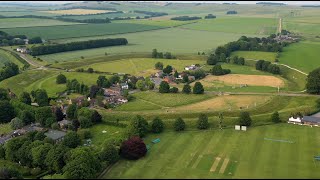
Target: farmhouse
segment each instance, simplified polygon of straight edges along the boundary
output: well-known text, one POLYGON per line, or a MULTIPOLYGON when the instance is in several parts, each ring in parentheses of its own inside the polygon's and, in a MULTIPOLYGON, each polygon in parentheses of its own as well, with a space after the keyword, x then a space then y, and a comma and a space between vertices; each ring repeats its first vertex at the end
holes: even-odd
POLYGON ((150 78, 150 80, 156 85, 154 86, 159 86, 162 81, 162 79, 158 77, 154 78, 150 78))
POLYGON ((320 124, 320 119, 319 117, 311 116, 303 116, 302 118, 298 117, 297 118, 291 117, 289 118, 288 123, 298 124, 309 125, 319 126, 320 124))
POLYGON ((167 83, 171 83, 176 79, 172 76, 165 76, 163 79, 163 81, 166 81, 167 83))
POLYGON ((124 83, 121 83, 120 85, 121 89, 129 89, 129 87, 127 83, 128 82, 124 83))
POLYGON ((121 89, 122 88, 113 86, 109 88, 103 88, 104 90, 104 95, 108 97, 113 96, 119 96, 121 93, 121 89))
POLYGON ((197 70, 198 68, 196 65, 192 64, 191 66, 187 66, 183 69, 188 70, 197 70))
POLYGON ((29 52, 27 48, 25 47, 19 47, 15 50, 18 52, 23 53, 25 54, 29 52))

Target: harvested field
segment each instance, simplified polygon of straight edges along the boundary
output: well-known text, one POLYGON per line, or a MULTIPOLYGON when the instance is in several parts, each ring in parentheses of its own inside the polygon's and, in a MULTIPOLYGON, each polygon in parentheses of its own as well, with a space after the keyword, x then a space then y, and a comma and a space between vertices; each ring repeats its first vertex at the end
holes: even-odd
POLYGON ((217 76, 208 76, 202 80, 200 82, 205 86, 211 86, 213 81, 221 81, 227 84, 233 85, 236 84, 244 84, 256 86, 264 86, 279 87, 277 86, 283 87, 284 85, 284 83, 282 79, 273 76, 261 75, 251 75, 231 74, 227 74, 229 75, 217 76))
POLYGON ((71 9, 67 10, 63 10, 47 11, 39 11, 41 12, 57 14, 61 14, 74 15, 81 15, 94 14, 103 13, 112 12, 114 11, 104 10, 98 10, 82 9, 71 9))

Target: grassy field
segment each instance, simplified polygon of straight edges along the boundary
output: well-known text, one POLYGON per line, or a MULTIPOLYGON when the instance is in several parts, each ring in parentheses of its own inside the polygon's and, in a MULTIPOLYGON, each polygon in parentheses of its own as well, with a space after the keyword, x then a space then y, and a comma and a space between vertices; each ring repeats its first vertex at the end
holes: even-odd
MULTIPOLYGON (((56 20, 48 19, 30 18, 6 18, 4 19, 0 19, 0 28, 8 28, 25 27, 44 26, 53 26, 62 25, 66 25, 81 24, 79 23, 65 22, 56 20)), ((31 38, 34 36, 29 37, 29 36, 27 37, 31 38)))
POLYGON ((151 140, 155 138, 160 138, 162 142, 152 145, 151 149, 145 157, 136 161, 131 161, 121 160, 103 177, 107 179, 112 178, 215 178, 318 178, 320 174, 317 170, 320 164, 313 160, 313 156, 318 155, 318 149, 320 144, 316 137, 320 135, 319 129, 306 126, 291 125, 285 124, 278 124, 251 128, 246 132, 235 131, 234 129, 230 129, 207 131, 192 131, 179 133, 173 132, 167 132, 160 134, 149 135, 145 140, 145 144, 151 144, 151 140), (293 143, 265 140, 264 138, 288 141, 292 141, 293 143), (300 135, 305 133, 305 137, 300 135))
MULTIPOLYGON (((134 17, 134 18, 138 16, 140 17, 144 17, 145 15, 146 14, 134 13, 126 12, 124 13, 117 13, 105 14, 101 14, 85 15, 86 16, 82 15, 77 15, 69 16, 73 19, 83 20, 86 19, 103 19, 107 18, 124 17, 134 17)), ((118 21, 116 21, 111 22, 114 23, 118 21)), ((125 20, 119 20, 122 21, 127 21, 125 20)))
POLYGON ((140 75, 149 76, 154 73, 158 71, 154 69, 154 65, 158 62, 162 62, 165 66, 170 65, 174 68, 179 72, 183 71, 185 66, 187 66, 193 64, 198 64, 202 65, 206 63, 205 61, 199 60, 187 60, 165 59, 143 58, 138 58, 134 59, 125 59, 108 62, 102 63, 93 64, 88 66, 85 66, 82 68, 86 69, 90 67, 96 70, 103 72, 124 73, 126 73, 134 75, 140 75))
MULTIPOLYGON (((239 74, 256 75, 272 75, 269 73, 257 70, 253 67, 244 65, 245 66, 240 65, 224 63, 219 64, 221 65, 223 69, 229 69, 231 70, 231 74, 239 74)), ((207 65, 203 67, 203 69, 208 71, 213 68, 213 65, 207 65)))
POLYGON ((320 54, 319 50, 320 48, 320 43, 315 42, 303 41, 301 42, 292 44, 289 46, 284 48, 284 51, 280 54, 280 58, 279 59, 281 64, 286 64, 302 71, 306 73, 308 73, 313 70, 319 67, 319 63, 318 58, 320 54))
POLYGON ((178 26, 186 24, 194 23, 198 21, 183 21, 167 20, 155 20, 145 19, 141 19, 139 20, 127 20, 115 21, 112 22, 116 23, 128 23, 141 24, 157 26, 162 26, 167 27, 178 26))
POLYGON ((273 18, 253 18, 235 17, 229 18, 231 17, 218 17, 218 18, 210 20, 203 20, 197 23, 181 26, 184 28, 190 28, 190 29, 207 31, 222 32, 237 33, 241 34, 244 33, 255 34, 264 35, 268 35, 272 33, 275 33, 277 25, 277 19, 273 18))
MULTIPOLYGON (((102 36, 81 38, 77 38, 62 40, 54 41, 60 43, 88 40, 90 39, 113 38, 125 37, 129 41, 128 45, 124 46, 118 46, 103 48, 99 48, 87 50, 69 52, 59 53, 49 55, 39 56, 40 58, 50 62, 58 61, 62 61, 79 60, 82 55, 86 58, 105 56, 106 52, 111 55, 119 54, 124 53, 139 53, 144 52, 151 53, 152 49, 156 48, 159 52, 170 52, 173 54, 194 54, 196 55, 199 51, 209 53, 218 46, 226 43, 232 41, 236 40, 240 38, 239 34, 219 32, 211 32, 192 30, 183 29, 177 28, 170 28, 168 29, 164 29, 151 31, 132 33, 120 35, 102 36)), ((113 23, 116 24, 123 24, 121 23, 113 23)), ((243 34, 249 36, 253 35, 243 34)), ((138 26, 144 26, 143 24, 138 26)))
POLYGON ((271 62, 275 62, 274 61, 276 57, 276 53, 270 52, 253 51, 236 51, 232 53, 231 56, 232 57, 236 56, 246 58, 244 59, 248 59, 261 60, 259 59, 266 60, 271 62))
POLYGON ((162 28, 163 27, 137 24, 119 23, 110 23, 106 24, 89 24, 71 25, 63 26, 41 27, 35 27, 13 28, 6 28, 2 30, 12 35, 23 34, 29 37, 39 36, 45 39, 58 39, 69 38, 89 36, 96 36, 116 34, 120 34, 132 32, 144 31, 162 28))
POLYGON ((80 15, 95 14, 102 13, 113 12, 111 11, 105 10, 101 10, 85 9, 70 9, 66 10, 61 10, 47 11, 43 11, 41 12, 50 13, 56 14, 63 15, 61 14, 66 15, 80 15))
POLYGON ((6 62, 12 62, 19 66, 21 68, 25 65, 18 60, 12 55, 8 52, 4 50, 0 49, 0 67, 3 67, 6 62))

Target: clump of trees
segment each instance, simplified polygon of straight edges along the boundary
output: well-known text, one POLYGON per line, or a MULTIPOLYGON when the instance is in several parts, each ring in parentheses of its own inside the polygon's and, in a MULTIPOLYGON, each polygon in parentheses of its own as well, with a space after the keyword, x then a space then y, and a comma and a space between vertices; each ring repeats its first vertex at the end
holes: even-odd
POLYGON ((205 19, 212 19, 216 18, 216 16, 211 14, 207 14, 209 15, 205 16, 205 19))
POLYGON ((281 122, 280 117, 278 112, 277 111, 275 112, 271 115, 271 121, 275 123, 277 123, 281 122))
POLYGON ((259 70, 269 72, 273 74, 280 74, 280 68, 279 66, 275 64, 271 64, 271 62, 263 60, 258 60, 256 63, 256 70, 259 70))
POLYGON ((79 80, 73 79, 71 80, 67 80, 66 86, 68 91, 70 92, 70 91, 82 94, 88 94, 89 92, 89 87, 86 85, 82 83, 81 84, 77 81, 79 80))
POLYGON ((168 15, 168 13, 162 12, 154 12, 139 10, 134 10, 134 13, 139 13, 149 15, 151 17, 163 16, 168 15))
POLYGON ((306 90, 308 93, 313 94, 320 94, 320 68, 318 68, 314 70, 309 73, 307 77, 306 90))
POLYGON ((44 42, 42 40, 41 37, 38 36, 36 37, 30 38, 28 42, 30 44, 39 44, 44 42))
POLYGON ((192 20, 203 19, 201 17, 193 16, 177 16, 179 17, 175 17, 171 18, 171 20, 184 21, 188 21, 192 20))
POLYGON ((14 63, 10 62, 6 62, 0 71, 0 81, 4 80, 5 79, 9 78, 16 75, 20 73, 19 70, 19 66, 14 63))
POLYGON ((249 112, 244 111, 240 113, 240 115, 239 119, 238 119, 241 126, 250 126, 252 122, 252 120, 250 116, 249 112))
POLYGON ((164 52, 166 53, 160 52, 158 52, 157 49, 153 49, 152 52, 152 58, 168 59, 176 59, 175 55, 174 57, 170 52, 164 52))
POLYGON ((111 46, 124 45, 128 44, 128 43, 127 39, 123 38, 117 38, 111 39, 107 38, 109 39, 102 39, 85 41, 75 42, 68 43, 62 44, 49 45, 35 46, 31 48, 31 55, 35 56, 62 52, 78 50, 103 47, 111 46))
POLYGON ((234 56, 232 59, 232 63, 235 64, 240 65, 244 65, 245 63, 245 59, 242 57, 234 56))
POLYGON ((56 83, 59 84, 65 84, 67 81, 67 79, 65 75, 61 74, 59 74, 56 79, 56 83))
POLYGON ((155 65, 155 69, 159 70, 163 70, 163 63, 161 62, 157 62, 155 65))
POLYGON ((226 15, 227 14, 237 14, 237 11, 231 10, 232 11, 227 11, 226 15))
POLYGON ((221 65, 215 65, 210 71, 212 75, 214 75, 218 76, 227 74, 231 73, 231 70, 229 69, 222 69, 221 65))

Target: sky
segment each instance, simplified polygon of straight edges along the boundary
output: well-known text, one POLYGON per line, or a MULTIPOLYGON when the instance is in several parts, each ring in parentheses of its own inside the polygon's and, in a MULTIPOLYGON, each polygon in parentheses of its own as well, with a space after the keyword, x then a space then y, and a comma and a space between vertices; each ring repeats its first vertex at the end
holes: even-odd
MULTIPOLYGON (((320 5, 320 1, 181 1, 179 2, 190 3, 195 3, 193 2, 200 3, 211 3, 209 2, 216 3, 230 3, 247 4, 254 4, 258 2, 272 2, 283 3, 291 5, 299 5, 303 4, 310 5, 320 5)), ((76 1, 21 1, 25 3, 31 2, 29 3, 45 3, 56 4, 60 4, 74 2, 76 1)), ((22 3, 19 1, 1 1, 0 3, 9 2, 18 2, 22 3)), ((177 3, 180 1, 176 1, 177 3)), ((171 1, 166 1, 169 2, 171 1)), ((135 2, 137 2, 136 0, 135 2)))

